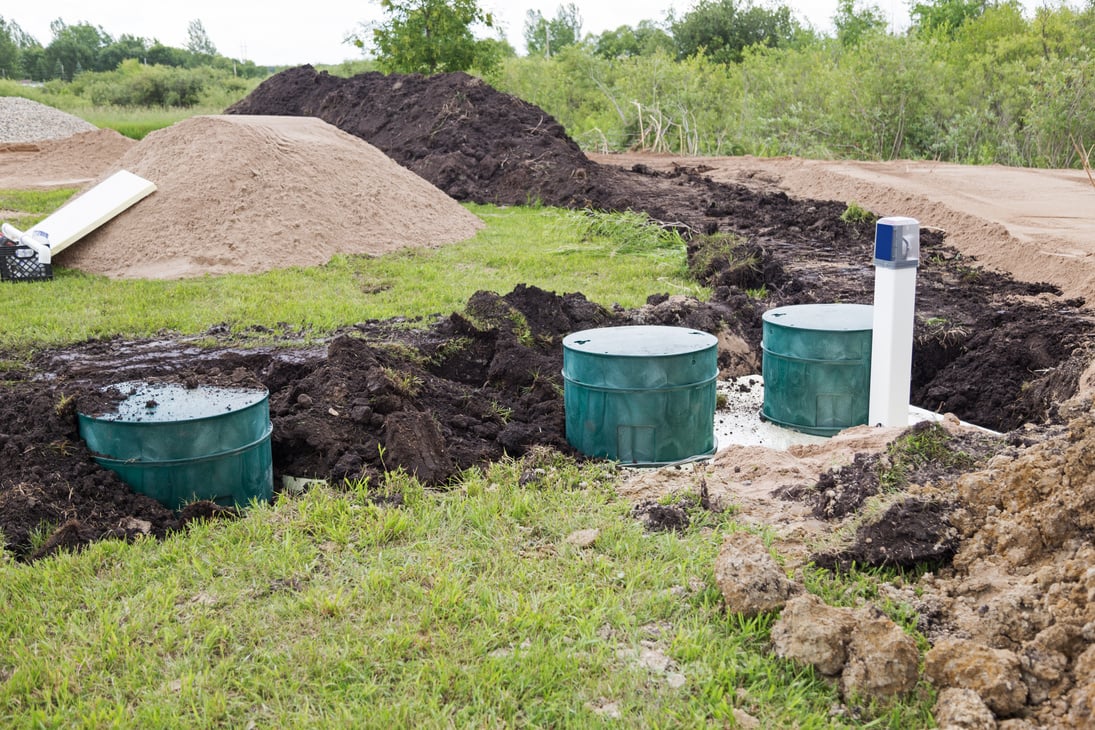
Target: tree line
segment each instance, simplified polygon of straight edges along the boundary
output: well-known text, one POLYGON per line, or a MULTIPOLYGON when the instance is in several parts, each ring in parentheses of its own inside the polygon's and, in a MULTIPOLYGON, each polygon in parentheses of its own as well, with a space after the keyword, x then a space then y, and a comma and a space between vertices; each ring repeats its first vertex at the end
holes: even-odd
POLYGON ((188 42, 185 48, 168 46, 156 40, 125 34, 115 38, 101 27, 85 22, 70 24, 59 18, 50 23, 51 41, 45 46, 21 29, 16 20, 0 17, 0 78, 19 79, 41 82, 57 79, 70 82, 81 73, 115 71, 125 60, 133 60, 142 64, 181 68, 211 67, 247 78, 260 77, 269 73, 269 69, 257 66, 253 62, 221 56, 199 20, 192 20, 188 26, 188 42))
POLYGON ((630 149, 696 155, 741 154, 863 159, 933 159, 963 163, 1050 167, 1090 167, 1095 145, 1095 0, 1041 6, 1028 15, 1016 0, 927 0, 912 6, 910 28, 895 33, 878 7, 859 0, 840 0, 833 21, 835 30, 826 36, 800 24, 783 6, 752 6, 748 0, 702 0, 688 13, 661 23, 647 22, 577 39, 570 44, 508 60, 486 75, 493 85, 549 111, 585 149, 610 151, 630 149))
POLYGON ((700 0, 686 13, 583 36, 580 13, 574 3, 561 5, 552 19, 530 10, 523 29, 527 54, 519 57, 500 35, 490 36, 494 20, 473 0, 382 0, 387 18, 354 39, 384 71, 428 73, 466 69, 554 115, 585 149, 634 149, 691 154, 741 154, 878 159, 906 158, 1053 167, 1088 166, 1095 147, 1095 0, 1042 5, 1029 18, 1018 0, 922 0, 910 6, 911 26, 899 32, 889 26, 884 11, 868 0, 839 0, 833 19, 834 33, 823 34, 799 21, 788 5, 747 0, 700 0), (415 52, 444 34, 462 48, 460 54, 426 56, 415 52), (444 25, 447 12, 460 10, 460 21, 444 25))

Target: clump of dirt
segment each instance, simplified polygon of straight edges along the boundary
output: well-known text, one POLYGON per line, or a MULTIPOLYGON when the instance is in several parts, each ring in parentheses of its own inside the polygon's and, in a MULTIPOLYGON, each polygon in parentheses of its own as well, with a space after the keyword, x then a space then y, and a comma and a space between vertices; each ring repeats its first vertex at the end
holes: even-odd
MULTIPOLYGON (((554 307, 560 316, 555 327, 544 319, 545 312, 526 308, 525 293, 535 302, 540 292, 523 287, 504 297, 482 291, 469 304, 469 311, 526 312, 533 318, 540 317, 536 342, 527 345, 513 329, 513 320, 506 316, 475 318, 455 313, 409 341, 380 323, 338 336, 329 345, 324 359, 271 396, 275 460, 285 474, 335 479, 379 478, 384 469, 403 468, 428 484, 444 484, 463 469, 508 455, 519 456, 536 444, 569 450, 563 435, 563 407, 558 397, 561 338, 572 320, 564 302, 554 307)), ((608 314, 593 307, 593 322, 609 322, 608 314)))
POLYGON ((957 547, 957 531, 949 520, 956 503, 952 494, 910 495, 907 491, 910 485, 927 484, 981 467, 992 457, 1006 449, 1004 436, 973 429, 952 431, 937 422, 923 421, 903 431, 881 451, 856 453, 850 463, 832 468, 821 474, 815 485, 795 484, 776 490, 775 495, 784 499, 806 502, 816 520, 848 521, 855 529, 849 540, 812 555, 812 560, 821 567, 846 570, 853 566, 910 568, 919 565, 939 565, 948 563, 957 547))
MULTIPOLYGON (((1018 716, 1040 727, 1089 727, 1093 719, 1091 686, 1095 686, 1095 605, 1089 600, 1095 587, 1093 527, 1095 510, 1095 413, 1089 411, 1072 420, 1067 427, 1050 429, 1033 445, 1006 450, 979 470, 939 479, 920 491, 952 497, 957 507, 949 516, 958 544, 951 566, 927 574, 916 583, 900 588, 890 586, 889 597, 918 608, 922 629, 933 644, 949 646, 947 660, 954 671, 938 671, 934 681, 948 687, 967 685, 978 692, 999 720, 1018 716), (995 689, 981 682, 982 671, 963 675, 962 664, 976 663, 990 655, 1013 669, 1008 678, 1018 700, 1003 708, 993 701, 995 689)), ((1026 439, 1018 434, 1012 443, 1026 439)))
POLYGON ((367 73, 348 78, 336 77, 307 65, 278 73, 260 84, 249 96, 225 110, 227 114, 277 114, 319 117, 383 150, 390 157, 459 200, 506 205, 541 204, 564 207, 583 206, 592 202, 587 192, 600 166, 590 162, 557 121, 541 109, 511 95, 501 93, 479 79, 461 72, 427 76, 367 73))
POLYGON ((786 499, 804 500, 811 506, 813 516, 818 519, 841 520, 860 511, 868 499, 884 492, 896 493, 911 484, 923 484, 959 472, 971 471, 1004 449, 1005 437, 990 432, 972 430, 952 433, 937 422, 922 421, 905 430, 880 453, 856 453, 851 463, 831 469, 821 475, 816 485, 809 489, 798 486, 780 490, 776 493, 786 499))
POLYGON ((856 529, 852 544, 837 550, 815 554, 812 559, 816 565, 829 569, 849 570, 854 566, 866 567, 879 566, 902 568, 929 567, 948 564, 958 546, 958 535, 949 518, 955 504, 944 500, 904 497, 892 503, 879 515, 871 517, 856 529))
POLYGON ((777 496, 789 500, 802 500, 811 506, 811 514, 817 519, 840 520, 857 513, 868 499, 881 491, 881 482, 878 475, 878 465, 881 458, 880 453, 855 453, 852 463, 832 469, 822 474, 812 489, 802 485, 791 485, 776 492, 777 496))
POLYGON ((114 169, 124 169, 156 183, 157 191, 57 256, 57 264, 118 278, 167 278, 228 273, 250 273, 297 265, 308 266, 326 263, 335 253, 375 255, 410 246, 438 246, 468 238, 484 225, 479 219, 436 188, 390 160, 377 149, 315 118, 198 116, 150 134, 118 160, 114 169))

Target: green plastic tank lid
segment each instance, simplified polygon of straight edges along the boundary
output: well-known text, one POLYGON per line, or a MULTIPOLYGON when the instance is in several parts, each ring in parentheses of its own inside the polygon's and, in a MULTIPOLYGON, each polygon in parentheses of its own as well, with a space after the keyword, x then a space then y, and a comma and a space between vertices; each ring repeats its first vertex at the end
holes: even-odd
POLYGON ((94 420, 125 422, 172 422, 189 421, 217 417, 229 412, 238 411, 262 402, 269 395, 265 389, 203 386, 189 388, 181 384, 153 384, 141 382, 126 382, 111 386, 123 393, 128 393, 127 397, 117 405, 116 411, 98 416, 94 420))
POLYGON ((652 325, 597 328, 580 331, 566 336, 563 341, 564 349, 594 355, 650 357, 669 356, 691 353, 715 347, 718 341, 716 337, 708 333, 688 328, 652 325))
POLYGON ((763 314, 762 321, 776 326, 814 331, 856 331, 871 330, 873 326, 873 309, 872 305, 837 303, 792 305, 771 309, 763 314))

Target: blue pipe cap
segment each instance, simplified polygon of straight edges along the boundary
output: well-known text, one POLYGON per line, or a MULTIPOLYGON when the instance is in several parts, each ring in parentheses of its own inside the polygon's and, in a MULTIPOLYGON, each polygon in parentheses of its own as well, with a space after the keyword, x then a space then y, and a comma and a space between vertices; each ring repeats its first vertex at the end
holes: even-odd
POLYGON ((892 216, 879 219, 876 224, 874 263, 875 267, 892 268, 917 268, 919 258, 919 222, 915 219, 908 217, 892 216))

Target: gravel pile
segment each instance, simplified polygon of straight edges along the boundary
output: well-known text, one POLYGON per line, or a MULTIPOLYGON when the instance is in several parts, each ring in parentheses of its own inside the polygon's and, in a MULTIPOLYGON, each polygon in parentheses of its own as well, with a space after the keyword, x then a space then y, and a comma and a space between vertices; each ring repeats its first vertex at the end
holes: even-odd
POLYGON ((94 130, 96 127, 82 119, 46 105, 22 97, 0 96, 0 144, 33 142, 43 140, 66 138, 77 133, 94 130))

